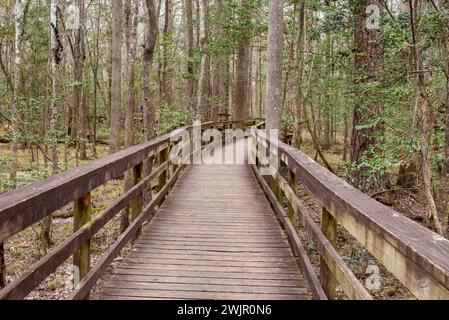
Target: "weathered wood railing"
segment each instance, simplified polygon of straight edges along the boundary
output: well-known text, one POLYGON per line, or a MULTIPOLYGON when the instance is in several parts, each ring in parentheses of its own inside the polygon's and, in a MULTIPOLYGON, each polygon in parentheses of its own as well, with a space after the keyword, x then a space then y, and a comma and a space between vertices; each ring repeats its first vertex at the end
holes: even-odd
MULTIPOLYGON (((73 201, 74 211, 74 233, 56 246, 19 277, 0 290, 0 299, 23 299, 69 258, 73 256, 74 266, 78 269, 80 281, 68 299, 83 299, 89 296, 90 290, 125 245, 137 237, 143 224, 151 218, 156 208, 164 199, 184 166, 173 164, 168 157, 169 150, 176 144, 171 138, 175 131, 146 143, 126 149, 104 158, 10 192, 0 195, 0 243, 20 232, 73 201), (94 266, 90 267, 90 241, 95 234, 125 208, 130 208, 132 222, 94 266), (89 211, 91 191, 111 180, 121 176, 132 168, 134 186, 118 198, 106 209, 91 220, 89 211), (145 192, 151 192, 152 181, 159 181, 157 194, 151 195, 149 203, 144 207, 142 198, 145 192), (144 162, 149 159, 158 159, 158 163, 149 174, 143 176, 144 162)), ((201 130, 217 127, 224 129, 255 124, 254 119, 244 123, 242 121, 212 122, 201 124, 201 130)), ((194 126, 183 127, 191 133, 194 126)))
MULTIPOLYGON (((271 175, 262 177, 259 169, 269 164, 265 157, 257 157, 257 165, 253 165, 254 172, 286 229, 293 248, 300 253, 304 251, 294 226, 298 220, 310 239, 314 242, 321 257, 320 272, 320 281, 326 295, 330 299, 335 298, 336 285, 339 284, 349 299, 372 299, 371 295, 357 279, 335 249, 337 240, 337 224, 345 229, 419 299, 449 299, 449 241, 390 208, 378 202, 359 191, 312 160, 300 151, 273 138, 267 138, 267 132, 253 130, 253 135, 270 155, 288 169, 288 180, 277 171, 273 171, 271 175), (311 218, 310 212, 297 196, 297 181, 303 184, 322 205, 321 230, 311 218), (282 193, 289 202, 289 217, 280 203, 282 193), (270 151, 270 144, 274 144, 273 152, 270 151)), ((305 273, 311 284, 316 298, 322 298, 322 292, 307 258, 299 257, 305 273)), ((263 150, 258 150, 258 155, 263 154, 263 150)))

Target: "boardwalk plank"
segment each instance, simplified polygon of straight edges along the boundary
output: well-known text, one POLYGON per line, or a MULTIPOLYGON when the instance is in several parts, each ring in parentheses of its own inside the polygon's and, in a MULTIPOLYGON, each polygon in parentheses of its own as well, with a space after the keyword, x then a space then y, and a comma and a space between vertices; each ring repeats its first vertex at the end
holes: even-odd
POLYGON ((228 299, 232 300, 245 299, 311 299, 307 284, 298 268, 285 235, 274 216, 269 204, 258 185, 249 167, 245 165, 224 165, 204 166, 189 166, 176 184, 165 202, 153 219, 145 228, 128 256, 115 264, 113 276, 105 283, 99 299, 228 299))

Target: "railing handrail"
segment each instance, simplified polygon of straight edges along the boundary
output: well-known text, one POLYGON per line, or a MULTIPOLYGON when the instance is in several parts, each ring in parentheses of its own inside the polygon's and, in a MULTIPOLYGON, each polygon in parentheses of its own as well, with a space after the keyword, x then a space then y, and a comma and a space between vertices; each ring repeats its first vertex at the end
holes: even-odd
POLYGON ((353 236, 369 251, 418 298, 427 299, 449 299, 449 240, 443 237, 363 193, 316 162, 299 150, 282 142, 272 140, 263 133, 257 135, 263 140, 278 144, 278 156, 288 167, 296 177, 346 230, 353 236))

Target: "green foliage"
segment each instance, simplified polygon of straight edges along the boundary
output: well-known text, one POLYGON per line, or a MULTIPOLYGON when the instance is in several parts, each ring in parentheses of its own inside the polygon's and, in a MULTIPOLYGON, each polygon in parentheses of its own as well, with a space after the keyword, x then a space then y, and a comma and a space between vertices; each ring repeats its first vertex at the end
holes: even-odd
POLYGON ((185 111, 180 111, 177 105, 166 105, 159 108, 156 113, 156 117, 158 125, 158 134, 164 134, 169 132, 181 126, 186 125, 191 122, 194 116, 192 113, 185 111))
POLYGON ((281 125, 281 130, 284 132, 292 132, 294 127, 295 122, 295 118, 294 117, 290 115, 291 116, 284 117, 282 118, 281 125))

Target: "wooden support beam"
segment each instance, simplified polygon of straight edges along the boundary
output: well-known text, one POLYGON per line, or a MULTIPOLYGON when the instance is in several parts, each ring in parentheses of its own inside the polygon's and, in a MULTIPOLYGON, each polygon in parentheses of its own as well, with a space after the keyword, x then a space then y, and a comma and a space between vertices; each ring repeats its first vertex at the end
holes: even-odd
POLYGON ((0 244, 0 289, 4 287, 6 284, 6 279, 5 274, 6 272, 5 259, 4 252, 5 254, 4 248, 4 244, 2 241, 0 244))
MULTIPOLYGON (((140 214, 142 210, 143 198, 142 193, 138 193, 136 197, 132 200, 130 206, 131 212, 131 216, 132 220, 136 219, 136 217, 140 214)), ((143 173, 143 163, 137 164, 139 165, 134 166, 132 171, 133 173, 133 185, 137 185, 138 184, 142 181, 143 173)), ((136 239, 137 239, 141 232, 141 228, 139 228, 133 237, 132 240, 133 244, 136 239)))
MULTIPOLYGON (((167 178, 168 166, 167 169, 160 175, 158 185, 158 189, 161 190, 166 183, 167 178)), ((160 151, 159 156, 159 164, 161 164, 167 161, 168 157, 168 147, 160 151)))
MULTIPOLYGON (((76 286, 83 278, 87 274, 90 269, 90 238, 86 243, 82 245, 80 249, 74 253, 73 257, 74 275, 74 285, 76 286), (79 276, 79 279, 76 278, 79 276)), ((74 220, 73 225, 74 233, 80 229, 85 225, 91 220, 90 209, 89 211, 91 199, 90 191, 79 198, 74 201, 74 220)))
MULTIPOLYGON (((295 194, 297 194, 297 179, 293 171, 289 168, 288 169, 288 182, 291 189, 292 189, 295 194)), ((298 218, 295 210, 290 202, 288 202, 288 208, 289 218, 295 228, 299 227, 298 226, 298 218)))
MULTIPOLYGON (((327 296, 330 300, 334 300, 336 291, 335 263, 331 263, 331 266, 328 265, 323 257, 321 257, 320 264, 320 278, 322 286, 327 296)), ((335 249, 337 240, 337 222, 333 216, 323 207, 322 211, 321 220, 321 229, 323 233, 335 249)))

